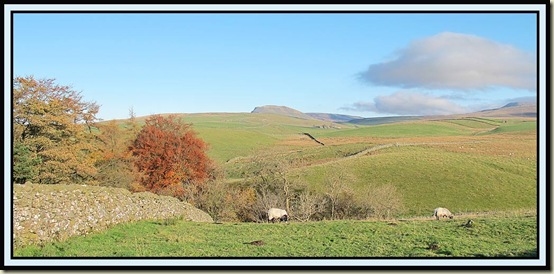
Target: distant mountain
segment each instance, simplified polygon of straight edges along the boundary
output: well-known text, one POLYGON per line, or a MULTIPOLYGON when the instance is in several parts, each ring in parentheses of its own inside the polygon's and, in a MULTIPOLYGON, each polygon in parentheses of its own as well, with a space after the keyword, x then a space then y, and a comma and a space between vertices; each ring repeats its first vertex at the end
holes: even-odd
POLYGON ((340 114, 322 113, 306 113, 284 106, 269 105, 256 107, 251 113, 263 113, 274 114, 310 120, 317 120, 338 123, 347 123, 359 125, 376 125, 417 120, 440 119, 450 119, 458 117, 476 116, 477 117, 527 117, 529 118, 537 116, 537 107, 535 102, 511 102, 501 107, 493 109, 489 109, 471 113, 453 115, 433 116, 397 116, 381 117, 365 118, 357 116, 353 116, 340 114))
POLYGON ((400 116, 378 117, 349 120, 348 123, 360 125, 375 125, 392 123, 416 120, 452 119, 455 118, 471 116, 482 117, 518 117, 531 118, 537 116, 537 110, 536 103, 532 102, 511 102, 501 107, 493 109, 489 109, 471 113, 451 115, 417 116, 400 116))
POLYGON ((519 106, 522 104, 518 102, 512 102, 510 103, 509 103, 505 105, 502 107, 500 108, 504 108, 513 107, 519 106))
POLYGON ((304 113, 295 109, 289 107, 283 106, 270 105, 261 106, 255 107, 251 113, 264 113, 282 115, 286 116, 312 120, 313 119, 317 120, 330 122, 341 123, 347 122, 351 120, 358 119, 363 119, 363 117, 357 116, 353 116, 340 114, 324 113, 304 113))
POLYGON ((318 120, 335 122, 340 123, 348 122, 352 120, 363 119, 365 118, 358 116, 353 116, 340 114, 320 113, 305 113, 308 115, 313 118, 318 120))
POLYGON ((294 109, 285 106, 265 105, 267 106, 263 106, 255 107, 254 110, 250 113, 259 113, 274 114, 293 117, 304 119, 313 119, 312 117, 306 114, 294 109))
POLYGON ((535 102, 511 102, 499 108, 483 110, 475 113, 472 113, 477 116, 490 117, 537 117, 537 106, 535 102))

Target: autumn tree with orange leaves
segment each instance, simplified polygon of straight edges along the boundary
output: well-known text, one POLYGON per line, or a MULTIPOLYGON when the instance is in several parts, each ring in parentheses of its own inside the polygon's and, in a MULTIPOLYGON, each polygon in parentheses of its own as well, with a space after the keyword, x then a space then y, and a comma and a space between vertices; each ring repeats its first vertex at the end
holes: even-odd
POLYGON ((94 184, 94 177, 97 171, 94 165, 96 149, 93 144, 93 136, 92 129, 99 107, 95 102, 85 102, 79 92, 70 87, 56 84, 53 79, 36 79, 31 76, 26 77, 18 77, 14 79, 12 100, 13 112, 12 120, 13 146, 13 183, 25 183, 62 184, 79 183, 94 184))
POLYGON ((134 141, 138 132, 136 123, 133 120, 133 116, 122 124, 113 120, 103 123, 99 123, 96 125, 99 131, 96 136, 97 146, 99 150, 99 157, 95 164, 98 171, 97 177, 98 185, 102 186, 117 187, 128 189, 132 191, 143 191, 145 190, 140 183, 141 172, 138 171, 134 163, 134 158, 128 148, 130 144, 134 141))
POLYGON ((145 189, 157 194, 173 196, 190 202, 194 200, 194 196, 200 191, 204 183, 209 179, 211 162, 206 154, 207 146, 205 142, 196 136, 196 132, 191 128, 191 124, 186 124, 172 115, 165 117, 157 114, 148 118, 133 144, 130 146, 130 150, 136 158, 135 165, 145 176, 140 180, 145 189))

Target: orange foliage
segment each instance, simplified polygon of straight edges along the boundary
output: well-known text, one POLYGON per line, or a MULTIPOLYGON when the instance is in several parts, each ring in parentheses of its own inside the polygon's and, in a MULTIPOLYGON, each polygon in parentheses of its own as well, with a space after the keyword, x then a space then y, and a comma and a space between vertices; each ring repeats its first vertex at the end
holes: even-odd
POLYGON ((190 189, 199 189, 208 178, 211 162, 205 152, 208 146, 200 138, 196 137, 196 133, 191 129, 191 125, 183 123, 172 116, 165 118, 159 115, 154 115, 146 120, 144 126, 129 149, 136 158, 135 164, 145 175, 141 182, 145 189, 158 194, 169 195, 183 199, 190 198, 195 192, 190 189))
POLYGON ((94 178, 97 172, 94 166, 96 148, 93 144, 92 124, 98 119, 94 116, 98 113, 99 107, 95 102, 85 102, 79 92, 70 87, 56 84, 53 79, 36 79, 32 76, 14 78, 12 93, 12 130, 14 147, 27 151, 24 158, 16 157, 14 178, 34 183, 57 184, 81 183, 95 184, 94 178), (24 167, 32 163, 31 171, 24 167))
POLYGON ((98 151, 97 160, 95 164, 98 170, 96 178, 100 186, 105 186, 126 188, 132 191, 146 191, 140 184, 140 179, 142 175, 138 170, 134 164, 134 158, 128 148, 131 143, 136 137, 136 133, 133 128, 129 129, 128 127, 122 128, 114 119, 106 123, 97 124, 98 131, 96 138, 98 151))

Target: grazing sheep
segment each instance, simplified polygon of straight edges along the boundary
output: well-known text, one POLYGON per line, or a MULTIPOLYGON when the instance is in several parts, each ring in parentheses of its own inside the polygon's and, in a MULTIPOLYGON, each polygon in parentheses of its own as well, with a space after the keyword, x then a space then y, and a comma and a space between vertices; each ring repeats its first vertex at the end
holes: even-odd
POLYGON ((284 210, 276 208, 272 208, 268 210, 268 221, 275 222, 276 219, 280 220, 278 221, 283 221, 287 222, 288 220, 288 213, 284 210))
POLYGON ((447 217, 451 219, 453 218, 453 215, 448 209, 439 207, 435 209, 433 214, 432 216, 436 218, 438 220, 440 220, 441 217, 447 217))

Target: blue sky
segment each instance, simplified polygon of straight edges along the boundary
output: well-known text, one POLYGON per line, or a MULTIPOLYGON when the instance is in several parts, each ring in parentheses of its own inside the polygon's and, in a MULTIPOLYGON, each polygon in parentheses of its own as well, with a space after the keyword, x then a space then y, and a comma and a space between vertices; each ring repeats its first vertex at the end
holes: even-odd
POLYGON ((54 78, 58 84, 71 86, 82 93, 84 100, 97 102, 100 106, 99 118, 108 119, 128 118, 130 107, 139 116, 161 113, 248 112, 260 105, 285 105, 304 112, 340 113, 365 117, 459 113, 501 106, 517 98, 529 99, 536 95, 535 79, 536 75, 536 19, 534 14, 402 14, 366 13, 362 14, 254 13, 201 14, 197 13, 159 14, 15 13, 13 19, 13 67, 15 76, 33 76, 37 78, 54 78))

